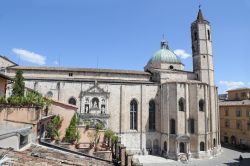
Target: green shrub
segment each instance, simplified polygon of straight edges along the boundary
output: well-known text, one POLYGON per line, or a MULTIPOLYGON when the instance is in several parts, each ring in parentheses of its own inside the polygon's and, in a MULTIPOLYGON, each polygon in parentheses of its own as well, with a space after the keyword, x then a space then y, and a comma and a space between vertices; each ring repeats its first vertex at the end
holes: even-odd
POLYGON ((72 143, 76 141, 78 140, 76 139, 80 139, 80 134, 78 129, 77 128, 78 122, 79 124, 79 119, 77 115, 78 114, 74 114, 68 127, 66 130, 65 136, 64 140, 67 142, 72 143))
POLYGON ((108 139, 110 139, 114 134, 114 133, 111 129, 107 129, 104 133, 104 137, 108 139))
POLYGON ((61 132, 60 134, 59 130, 61 127, 61 123, 62 125, 63 118, 58 115, 54 117, 49 123, 47 129, 47 137, 51 138, 52 139, 58 139, 56 140, 60 139, 61 132))
POLYGON ((12 95, 13 96, 24 96, 25 85, 24 81, 23 72, 22 70, 17 70, 16 73, 14 80, 12 95))
POLYGON ((114 135, 111 137, 111 140, 112 144, 116 144, 118 141, 118 136, 114 135))
POLYGON ((101 123, 96 123, 95 128, 95 129, 99 131, 100 129, 101 131, 104 127, 105 126, 101 123))
POLYGON ((4 105, 8 103, 7 102, 5 96, 0 96, 0 105, 4 105))
MULTIPOLYGON (((25 95, 24 91, 25 93, 25 86, 23 74, 22 70, 17 70, 16 73, 16 77, 15 75, 14 81, 12 95, 7 99, 8 103, 8 104, 16 106, 37 106, 42 107, 46 105, 50 105, 52 100, 46 99, 39 93, 35 91, 31 90, 27 91, 25 95)), ((3 100, 2 102, 4 102, 3 100)))
POLYGON ((110 129, 107 129, 104 133, 104 137, 107 142, 108 142, 108 146, 110 146, 110 142, 111 138, 116 134, 110 129))

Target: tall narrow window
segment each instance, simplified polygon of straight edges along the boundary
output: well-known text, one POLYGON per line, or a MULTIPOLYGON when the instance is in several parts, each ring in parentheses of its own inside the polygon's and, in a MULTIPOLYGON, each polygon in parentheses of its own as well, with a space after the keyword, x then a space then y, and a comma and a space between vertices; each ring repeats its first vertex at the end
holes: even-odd
POLYGON ((250 121, 247 122, 247 128, 249 132, 250 129, 250 121))
POLYGON ((241 110, 236 110, 236 116, 239 117, 241 116, 241 110))
POLYGON ((199 111, 204 111, 204 100, 202 98, 199 102, 199 111))
POLYGON ((242 124, 241 126, 241 120, 237 120, 236 123, 236 127, 237 129, 241 129, 242 127, 241 128, 242 124))
POLYGON ((210 30, 207 30, 208 40, 210 40, 210 30))
POLYGON ((190 133, 193 134, 194 134, 195 130, 195 123, 194 119, 189 119, 190 129, 190 133))
POLYGON ((155 130, 155 104, 154 100, 151 100, 149 103, 149 130, 155 130))
POLYGON ((71 97, 68 101, 68 103, 72 105, 76 105, 76 99, 73 97, 71 97))
POLYGON ((180 98, 178 103, 179 109, 179 111, 185 111, 185 106, 184 105, 185 101, 184 98, 180 98))
POLYGON ((250 117, 250 110, 247 110, 246 112, 246 116, 249 117, 250 117))
POLYGON ((205 146, 204 142, 200 142, 200 151, 205 151, 205 146))
POLYGON ((228 109, 225 109, 225 116, 228 116, 228 109))
POLYGON ((213 146, 216 147, 216 139, 214 137, 213 142, 213 146))
POLYGON ((172 119, 170 121, 170 134, 175 134, 176 133, 175 128, 175 121, 176 120, 172 119))
POLYGON ((198 39, 197 32, 194 32, 194 41, 196 41, 198 39))
POLYGON ((228 128, 230 127, 230 123, 228 119, 226 119, 225 122, 225 127, 228 128))
POLYGON ((133 99, 130 103, 130 129, 133 130, 137 130, 137 104, 136 100, 133 99))

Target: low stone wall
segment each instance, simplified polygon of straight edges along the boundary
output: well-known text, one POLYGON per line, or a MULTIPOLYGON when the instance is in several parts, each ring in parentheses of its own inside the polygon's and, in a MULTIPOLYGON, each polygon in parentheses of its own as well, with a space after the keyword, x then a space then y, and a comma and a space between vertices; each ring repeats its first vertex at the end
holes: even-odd
POLYGON ((56 145, 48 142, 46 142, 42 140, 39 141, 40 144, 48 147, 51 148, 64 151, 64 152, 68 152, 70 153, 79 155, 87 157, 101 161, 109 163, 113 163, 112 162, 111 160, 107 160, 99 157, 97 156, 93 156, 83 153, 76 151, 69 147, 72 145, 68 144, 66 144, 65 143, 66 147, 60 146, 60 144, 56 145))
MULTIPOLYGON (((86 129, 85 127, 79 126, 78 127, 79 132, 80 130, 81 139, 80 137, 79 143, 91 143, 91 141, 88 135, 90 134, 94 134, 95 130, 94 128, 90 128, 86 129)), ((104 134, 105 130, 101 130, 99 131, 100 135, 100 140, 99 142, 100 144, 103 143, 104 139, 104 134)))

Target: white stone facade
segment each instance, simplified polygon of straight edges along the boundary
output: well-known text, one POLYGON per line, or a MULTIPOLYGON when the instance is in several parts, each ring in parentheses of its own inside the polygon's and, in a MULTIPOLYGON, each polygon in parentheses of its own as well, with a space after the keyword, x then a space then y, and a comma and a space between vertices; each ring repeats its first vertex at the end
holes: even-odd
POLYGON ((220 152, 219 122, 217 88, 214 86, 213 63, 210 26, 208 22, 200 19, 198 15, 197 21, 193 22, 191 29, 192 36, 194 71, 190 72, 184 71, 181 63, 164 62, 160 61, 155 62, 150 61, 146 66, 144 71, 138 71, 91 69, 39 67, 32 67, 18 66, 5 68, 5 74, 13 78, 16 70, 19 69, 23 70, 25 79, 25 85, 30 88, 38 91, 44 95, 49 95, 55 100, 62 102, 68 103, 71 98, 75 99, 78 109, 78 113, 84 118, 91 118, 102 121, 106 127, 111 128, 121 137, 121 141, 131 152, 138 153, 143 151, 154 154, 161 155, 171 158, 178 159, 180 155, 185 155, 192 158, 200 158, 209 157, 220 152), (154 120, 149 115, 150 109, 154 110, 154 120), (150 107, 150 101, 154 101, 154 107, 150 107), (135 101, 136 105, 131 106, 131 101, 135 101))

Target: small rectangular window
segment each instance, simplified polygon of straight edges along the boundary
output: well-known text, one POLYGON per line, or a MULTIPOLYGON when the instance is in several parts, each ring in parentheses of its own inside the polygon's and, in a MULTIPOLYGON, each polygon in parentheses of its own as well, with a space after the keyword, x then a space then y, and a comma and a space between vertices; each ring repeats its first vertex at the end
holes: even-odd
POLYGON ((241 116, 241 110, 236 110, 236 116, 239 117, 241 116))
POLYGON ((246 112, 246 116, 249 117, 250 117, 250 110, 247 110, 246 112))
POLYGON ((228 116, 228 109, 225 109, 225 116, 228 116))
POLYGON ((73 75, 73 73, 71 71, 69 74, 69 77, 72 77, 73 75))
POLYGON ((237 129, 241 129, 241 121, 237 120, 236 123, 236 127, 237 129))

